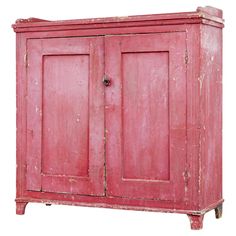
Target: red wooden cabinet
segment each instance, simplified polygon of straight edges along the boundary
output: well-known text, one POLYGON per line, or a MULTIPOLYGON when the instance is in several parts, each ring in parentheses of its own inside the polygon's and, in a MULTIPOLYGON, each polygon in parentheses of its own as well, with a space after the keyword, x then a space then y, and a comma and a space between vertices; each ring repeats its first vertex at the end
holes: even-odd
POLYGON ((222 33, 223 23, 221 10, 210 7, 199 7, 196 12, 96 19, 60 21, 48 21, 32 18, 25 20, 19 20, 13 25, 17 39, 17 191, 16 202, 17 214, 24 214, 25 207, 28 202, 41 202, 117 208, 184 213, 189 215, 192 229, 201 229, 204 214, 214 208, 218 219, 222 214, 222 146, 221 141, 222 133, 222 33))

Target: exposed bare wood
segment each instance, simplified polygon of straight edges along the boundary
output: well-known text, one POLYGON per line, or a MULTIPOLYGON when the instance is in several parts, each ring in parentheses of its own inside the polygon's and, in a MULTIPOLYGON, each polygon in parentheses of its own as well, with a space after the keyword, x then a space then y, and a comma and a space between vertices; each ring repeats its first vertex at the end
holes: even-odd
POLYGON ((26 23, 30 23, 43 22, 50 22, 47 20, 45 20, 37 18, 31 17, 32 18, 22 19, 18 19, 16 20, 16 24, 26 23))

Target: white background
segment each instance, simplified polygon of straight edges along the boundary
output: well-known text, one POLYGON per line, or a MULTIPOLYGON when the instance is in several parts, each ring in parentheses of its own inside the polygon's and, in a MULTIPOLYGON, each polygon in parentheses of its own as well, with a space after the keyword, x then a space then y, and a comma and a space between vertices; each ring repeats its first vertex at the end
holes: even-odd
POLYGON ((61 0, 56 1, 44 0, 35 1, 31 0, 1 0, 0 5, 0 120, 0 236, 17 235, 22 236, 37 235, 96 235, 143 235, 147 236, 158 235, 223 235, 227 233, 231 235, 236 235, 236 219, 235 215, 236 207, 236 183, 236 137, 236 105, 236 74, 235 70, 236 64, 235 53, 236 38, 235 29, 236 17, 234 1, 218 0, 201 1, 187 0, 172 1, 168 0, 121 0, 117 1, 107 0, 61 0), (15 35, 10 25, 18 18, 36 17, 45 19, 54 20, 117 16, 171 12, 193 11, 199 6, 211 5, 223 9, 225 21, 224 38, 224 64, 223 83, 224 87, 223 144, 224 179, 223 183, 225 200, 223 218, 219 220, 215 220, 213 211, 206 214, 204 221, 204 229, 196 232, 190 230, 189 221, 186 215, 132 211, 66 206, 55 206, 47 207, 43 204, 28 204, 25 216, 15 216, 15 205, 14 201, 15 195, 15 35))

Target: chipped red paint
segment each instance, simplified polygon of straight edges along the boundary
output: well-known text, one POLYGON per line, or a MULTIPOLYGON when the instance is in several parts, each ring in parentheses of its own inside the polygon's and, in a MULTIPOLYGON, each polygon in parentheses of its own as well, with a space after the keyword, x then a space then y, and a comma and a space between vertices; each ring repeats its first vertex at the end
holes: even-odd
POLYGON ((222 52, 222 11, 211 7, 199 7, 196 12, 177 13, 141 16, 61 21, 48 21, 32 18, 18 21, 12 26, 17 33, 17 191, 16 198, 17 214, 24 214, 25 208, 28 202, 36 202, 129 209, 140 210, 183 213, 189 216, 192 229, 202 229, 204 213, 214 208, 218 219, 222 214, 222 52))
POLYGON ((49 39, 32 39, 28 40, 27 45, 28 54, 27 59, 27 82, 27 97, 28 101, 27 108, 27 167, 26 186, 27 190, 85 194, 88 195, 104 195, 103 179, 104 171, 104 148, 103 144, 104 128, 104 112, 103 87, 101 83, 97 78, 102 78, 104 72, 103 53, 103 39, 99 37, 96 38, 90 37, 88 38, 73 38, 67 39, 63 38, 49 39))
POLYGON ((184 187, 183 174, 186 162, 186 66, 185 62, 186 32, 173 32, 173 33, 121 36, 107 36, 105 40, 105 73, 109 75, 115 83, 105 91, 106 114, 105 112, 107 135, 106 149, 107 169, 107 196, 153 199, 157 199, 166 201, 183 202, 185 192, 184 187))

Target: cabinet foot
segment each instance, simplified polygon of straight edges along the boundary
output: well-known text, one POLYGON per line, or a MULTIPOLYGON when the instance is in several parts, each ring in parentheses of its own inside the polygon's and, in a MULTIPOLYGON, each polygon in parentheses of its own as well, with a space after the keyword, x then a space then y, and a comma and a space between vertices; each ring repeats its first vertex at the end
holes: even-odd
POLYGON ((189 220, 190 218, 191 229, 194 230, 198 230, 202 229, 203 225, 203 222, 204 214, 200 215, 194 215, 188 214, 189 220))
POLYGON ((48 203, 44 204, 47 206, 51 206, 53 204, 48 203))
POLYGON ((218 219, 222 217, 223 208, 223 204, 218 205, 215 209, 215 215, 216 219, 218 219))
POLYGON ((26 204, 27 206, 28 202, 16 202, 16 214, 19 215, 23 215, 25 212, 26 204))

